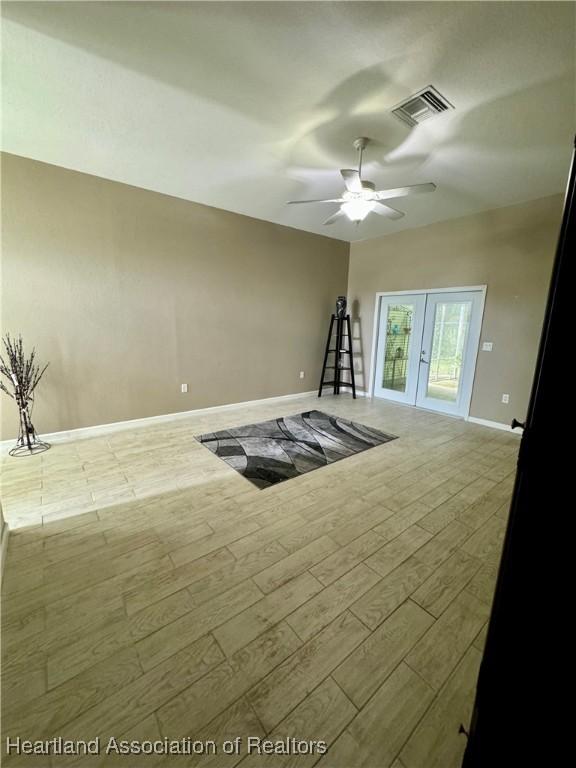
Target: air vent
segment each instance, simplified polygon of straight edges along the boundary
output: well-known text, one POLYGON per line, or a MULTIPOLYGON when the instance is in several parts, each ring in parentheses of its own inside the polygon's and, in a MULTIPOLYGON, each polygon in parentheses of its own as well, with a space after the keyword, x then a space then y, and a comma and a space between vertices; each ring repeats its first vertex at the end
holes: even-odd
POLYGON ((414 126, 448 110, 454 108, 452 104, 444 97, 432 86, 428 86, 421 91, 413 95, 408 99, 392 109, 392 113, 404 122, 411 126, 414 126))

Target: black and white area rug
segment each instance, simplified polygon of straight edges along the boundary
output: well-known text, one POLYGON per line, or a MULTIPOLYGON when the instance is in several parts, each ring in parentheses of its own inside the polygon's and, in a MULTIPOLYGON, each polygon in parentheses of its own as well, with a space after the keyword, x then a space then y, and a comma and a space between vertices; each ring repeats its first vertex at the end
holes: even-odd
POLYGON ((393 440, 397 436, 315 410, 291 416, 197 436, 196 439, 258 487, 262 489, 393 440))

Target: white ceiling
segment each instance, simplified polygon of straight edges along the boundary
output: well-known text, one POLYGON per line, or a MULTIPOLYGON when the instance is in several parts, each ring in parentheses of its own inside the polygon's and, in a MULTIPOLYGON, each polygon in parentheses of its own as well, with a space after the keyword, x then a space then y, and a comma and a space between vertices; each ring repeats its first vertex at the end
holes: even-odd
POLYGON ((3 8, 3 148, 8 152, 309 231, 347 240, 360 240, 471 213, 562 192, 572 147, 575 110, 575 3, 552 2, 310 2, 4 3, 3 8), (439 186, 434 194, 395 202, 408 215, 398 223, 372 214, 360 227, 344 221, 325 228, 321 223, 338 207, 333 205, 285 206, 287 200, 333 196, 343 190, 338 168, 356 165, 352 140, 361 134, 374 140, 365 157, 364 176, 383 188, 432 181, 439 186), (432 82, 456 107, 455 111, 412 129, 389 114, 391 106, 432 82))

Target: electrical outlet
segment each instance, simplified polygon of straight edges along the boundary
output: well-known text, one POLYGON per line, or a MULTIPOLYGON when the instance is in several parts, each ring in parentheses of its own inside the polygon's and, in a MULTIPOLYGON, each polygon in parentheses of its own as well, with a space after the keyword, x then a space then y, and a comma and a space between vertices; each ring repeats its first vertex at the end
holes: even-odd
POLYGON ((493 347, 493 342, 483 342, 482 347, 482 351, 492 351, 493 347))
POLYGON ((503 394, 502 397, 502 403, 507 404, 509 404, 509 394, 503 394))
POLYGON ((183 383, 182 385, 181 383, 181 393, 187 393, 188 391, 188 385, 187 383, 183 383))
POLYGON ((300 371, 299 376, 300 379, 304 379, 305 376, 305 372, 304 371, 300 371))

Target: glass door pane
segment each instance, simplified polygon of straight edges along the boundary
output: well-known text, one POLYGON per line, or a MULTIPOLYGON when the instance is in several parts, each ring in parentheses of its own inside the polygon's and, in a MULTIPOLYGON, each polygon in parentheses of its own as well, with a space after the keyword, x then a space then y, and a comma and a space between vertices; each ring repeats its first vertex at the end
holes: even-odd
POLYGON ((420 355, 416 404, 421 407, 454 415, 467 415, 470 400, 482 318, 483 295, 481 291, 452 292, 428 295, 420 355))
POLYGON ((453 402, 457 402, 460 386, 464 351, 468 337, 472 305, 472 301, 462 301, 458 302, 447 301, 436 303, 435 308, 431 353, 428 368, 428 374, 426 396, 437 399, 453 402))
POLYGON ((394 304, 389 306, 386 323, 386 336, 381 384, 383 388, 401 392, 406 392, 408 365, 408 356, 415 308, 413 304, 394 304))

